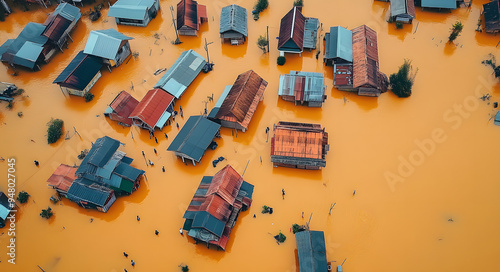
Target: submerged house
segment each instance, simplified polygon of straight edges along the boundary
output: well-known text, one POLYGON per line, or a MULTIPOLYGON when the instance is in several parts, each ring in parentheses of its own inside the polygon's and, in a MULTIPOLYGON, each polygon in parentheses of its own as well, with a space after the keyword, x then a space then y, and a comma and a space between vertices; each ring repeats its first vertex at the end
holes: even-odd
POLYGON ((325 65, 329 66, 333 66, 335 64, 352 64, 353 59, 352 52, 352 31, 349 30, 340 26, 330 27, 330 32, 325 33, 325 46, 324 61, 325 65))
POLYGON ((3 228, 6 224, 6 220, 9 215, 11 210, 12 210, 10 204, 9 199, 6 194, 0 191, 0 228, 3 228))
POLYGON ((67 92, 72 95, 83 96, 88 93, 102 75, 100 71, 102 67, 102 60, 98 57, 86 54, 80 51, 75 57, 53 82, 54 83, 59 85, 62 90, 67 92))
POLYGON ((456 4, 464 1, 458 0, 415 0, 415 2, 416 6, 420 6, 420 7, 429 9, 438 10, 448 10, 450 11, 456 9, 458 5, 456 4))
POLYGON ((132 113, 139 103, 139 102, 126 91, 121 91, 114 99, 108 107, 104 113, 104 115, 124 126, 130 127, 132 124, 132 119, 129 118, 130 114, 132 113))
POLYGON ((191 49, 187 51, 184 51, 170 68, 155 85, 154 88, 160 88, 173 96, 177 99, 179 99, 187 88, 194 80, 199 74, 205 65, 206 63, 205 59, 200 55, 191 49))
POLYGON ((305 104, 310 107, 321 107, 327 96, 325 95, 326 85, 324 85, 324 77, 322 73, 306 72, 291 71, 290 74, 281 75, 280 77, 278 94, 283 100, 293 102, 296 104, 305 104))
POLYGON ((483 5, 483 10, 485 25, 485 32, 490 33, 496 33, 500 32, 500 7, 499 2, 500 1, 496 0, 490 2, 483 5))
POLYGON ((324 234, 322 231, 313 231, 308 230, 295 233, 296 241, 297 251, 299 263, 299 272, 325 272, 330 271, 328 265, 326 255, 326 248, 324 234))
POLYGON ((201 24, 208 21, 207 13, 205 5, 198 5, 197 1, 191 0, 181 0, 177 5, 177 28, 179 35, 194 36, 198 36, 199 28, 201 24))
POLYGON ((405 23, 412 23, 413 18, 416 18, 415 9, 415 4, 414 0, 391 0, 390 3, 390 11, 391 21, 405 23))
POLYGON ((183 217, 185 221, 183 228, 187 233, 191 237, 197 242, 202 242, 208 245, 214 245, 219 249, 225 250, 232 230, 241 211, 246 211, 251 205, 254 185, 247 183, 229 164, 213 176, 204 176, 201 181, 199 186, 183 217))
POLYGON ((271 140, 271 161, 274 167, 282 166, 285 167, 316 170, 326 166, 326 154, 329 150, 328 139, 328 133, 318 124, 313 124, 289 122, 280 121, 277 125, 274 125, 274 135, 271 140))
POLYGON ((76 203, 80 206, 87 209, 96 209, 102 212, 107 212, 116 199, 116 197, 113 190, 87 179, 78 179, 76 183, 75 181, 68 190, 66 197, 70 200, 76 203))
POLYGON ((54 172, 47 181, 49 187, 56 190, 60 195, 66 195, 69 189, 72 185, 75 179, 77 179, 76 174, 77 167, 70 166, 65 164, 60 164, 54 172))
POLYGON ((318 19, 314 18, 307 18, 303 16, 301 12, 302 8, 300 7, 293 7, 281 20, 278 41, 278 49, 282 57, 286 53, 302 53, 304 49, 316 49, 317 34, 317 30, 319 23, 318 19))
POLYGON ((42 63, 47 63, 58 50, 62 51, 62 47, 66 42, 70 32, 75 26, 81 16, 80 10, 74 6, 64 3, 58 6, 54 12, 50 15, 44 24, 35 23, 31 22, 27 24, 16 39, 8 39, 0 48, 0 60, 7 63, 12 66, 16 65, 24 67, 32 70, 39 69, 42 63))
POLYGON ((131 50, 129 42, 133 38, 126 36, 119 32, 114 29, 107 29, 105 30, 99 30, 91 31, 88 38, 84 51, 84 53, 98 57, 102 59, 103 63, 111 67, 117 67, 121 65, 131 54, 131 50))
POLYGON ((147 26, 150 21, 157 16, 157 12, 158 12, 160 8, 159 4, 159 0, 118 0, 109 8, 108 15, 110 17, 114 17, 117 24, 129 25, 138 26, 147 26))
POLYGON ((195 166, 197 161, 199 163, 202 157, 215 138, 220 136, 219 131, 220 125, 214 122, 213 122, 202 116, 191 116, 179 132, 166 151, 173 151, 175 155, 181 158, 184 163, 186 159, 190 159, 195 166))
POLYGON ((132 120, 132 124, 141 128, 147 129, 151 132, 154 132, 155 128, 159 128, 161 130, 165 125, 169 119, 173 112, 173 103, 174 97, 170 94, 162 90, 157 88, 149 91, 130 114, 129 118, 132 120))
POLYGON ((229 6, 224 7, 221 11, 220 24, 220 36, 223 42, 230 41, 231 45, 235 45, 244 44, 247 36, 247 10, 240 6, 234 4, 229 6))
POLYGON ((242 130, 244 133, 248 128, 249 124, 256 110, 259 103, 263 99, 263 95, 268 83, 252 70, 246 72, 239 75, 234 83, 230 88, 228 92, 224 92, 217 102, 220 106, 213 109, 210 114, 216 122, 220 123, 222 127, 232 128, 242 130))

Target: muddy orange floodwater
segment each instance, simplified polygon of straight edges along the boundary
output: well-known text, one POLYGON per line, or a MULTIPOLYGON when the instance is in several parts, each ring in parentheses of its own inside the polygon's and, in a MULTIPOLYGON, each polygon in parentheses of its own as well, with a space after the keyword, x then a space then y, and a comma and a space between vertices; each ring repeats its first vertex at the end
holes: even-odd
MULTIPOLYGON (((394 73, 405 58, 411 59, 418 72, 411 98, 401 99, 389 92, 377 98, 359 96, 334 89, 332 70, 315 57, 317 51, 288 56, 285 66, 276 66, 279 20, 292 7, 292 1, 272 0, 258 21, 248 20, 248 42, 241 46, 222 44, 218 34, 221 7, 235 3, 251 11, 254 1, 198 1, 207 5, 209 23, 202 25, 199 37, 181 37, 182 45, 172 45, 175 35, 169 8, 178 2, 161 0, 161 13, 146 28, 117 25, 104 8, 102 18, 94 23, 84 16, 72 34, 73 42, 37 72, 19 71, 16 77, 6 64, 0 65, 0 80, 14 83, 25 90, 25 95, 16 98, 12 109, 0 102, 0 156, 6 159, 0 163, 1 190, 7 190, 7 158, 16 158, 17 191, 25 190, 31 194, 30 202, 19 206, 16 224, 16 265, 7 263, 8 228, 1 229, 0 271, 39 271, 38 265, 46 271, 154 271, 180 271, 179 264, 187 264, 192 271, 298 271, 295 239, 290 230, 292 223, 305 224, 312 213, 310 229, 325 231, 327 260, 340 264, 345 258, 344 271, 500 271, 500 179, 498 174, 500 154, 500 128, 493 124, 493 102, 500 100, 500 85, 489 68, 480 63, 490 52, 500 57, 497 45, 500 36, 475 32, 484 0, 474 1, 470 8, 463 7, 446 14, 417 10, 417 19, 400 31, 386 21, 390 11, 388 3, 369 0, 305 1, 304 15, 319 18, 321 39, 331 26, 340 25, 350 29, 365 24, 377 31, 381 72, 394 73), (188 116, 202 114, 208 95, 218 99, 225 86, 233 83, 239 73, 252 69, 270 83, 247 132, 233 135, 230 129, 222 129, 218 149, 207 151, 199 166, 186 165, 166 149, 179 130, 174 126, 163 128, 170 138, 158 137, 158 145, 143 129, 123 127, 102 116, 106 107, 120 91, 126 90, 139 101, 160 77, 152 74, 158 68, 169 68, 184 50, 193 49, 204 56, 203 42, 209 41, 210 60, 216 65, 208 75, 201 73, 176 104, 184 108, 184 118, 177 119, 181 128, 188 116), (47 187, 46 180, 60 163, 79 165, 78 154, 98 138, 106 135, 123 142, 121 149, 134 159, 133 166, 146 170, 147 178, 133 195, 119 198, 107 213, 84 209, 65 199, 55 205, 48 200, 55 192, 47 187), (183 224, 182 217, 203 175, 212 175, 222 168, 229 162, 240 174, 246 169, 243 179, 255 185, 252 208, 240 215, 225 252, 209 249, 178 233, 183 224), (103 75, 92 90, 96 97, 89 104, 79 97, 64 95, 52 81, 84 46, 90 30, 113 28, 133 38, 129 45, 140 55, 110 72, 103 68, 103 75), (265 129, 281 120, 322 124, 330 135, 326 169, 315 171, 272 167, 265 129), (328 97, 322 109, 295 106, 278 98, 278 77, 292 70, 324 73, 328 97), (46 144, 46 123, 52 118, 62 118, 69 137, 51 145, 46 144), (459 19, 465 26, 455 45, 446 43, 451 25, 459 19), (269 25, 270 53, 263 54, 256 44, 258 36, 266 33, 269 25), (40 210, 51 206, 55 215, 49 220, 39 217, 40 210), (289 239, 279 246, 273 238, 281 230, 289 239), (262 205, 272 206, 275 212, 271 215, 260 214, 262 205), (211 161, 220 156, 228 159, 213 169, 211 161), (146 167, 141 151, 156 165, 146 167), (493 95, 488 102, 478 98, 485 94, 493 95), (34 167, 33 160, 40 161, 40 167, 34 167), (282 187, 286 190, 285 200, 281 196, 282 187), (121 254, 124 250, 129 254, 128 260, 121 254), (331 203, 336 204, 329 216, 331 203), (137 263, 131 268, 130 258, 137 263), (81 136, 75 135, 74 126, 81 136)), ((53 7, 26 12, 17 11, 0 24, 0 43, 17 36, 28 22, 43 22, 53 7)), ((208 102, 209 111, 215 102, 208 102)))

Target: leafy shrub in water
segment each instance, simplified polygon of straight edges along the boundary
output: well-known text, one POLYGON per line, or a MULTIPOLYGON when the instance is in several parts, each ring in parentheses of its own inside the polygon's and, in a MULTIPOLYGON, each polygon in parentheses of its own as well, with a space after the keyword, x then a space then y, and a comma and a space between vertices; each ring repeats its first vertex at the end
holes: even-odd
POLYGON ((47 132, 48 133, 47 138, 48 143, 51 144, 57 142, 62 135, 63 131, 62 129, 63 127, 63 121, 59 119, 52 119, 47 125, 49 126, 47 132))

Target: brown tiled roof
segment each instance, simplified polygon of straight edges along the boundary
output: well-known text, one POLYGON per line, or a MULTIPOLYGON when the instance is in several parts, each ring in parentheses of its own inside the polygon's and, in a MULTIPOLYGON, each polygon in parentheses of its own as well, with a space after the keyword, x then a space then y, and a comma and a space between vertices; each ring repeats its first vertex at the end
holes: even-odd
POLYGON ((129 118, 130 115, 137 106, 140 103, 126 91, 121 91, 111 103, 109 106, 113 109, 113 113, 110 114, 110 119, 126 124, 130 126, 132 123, 132 119, 129 118))
POLYGON ((229 165, 228 165, 213 176, 212 182, 206 194, 207 196, 215 194, 219 196, 232 206, 243 182, 243 178, 229 165))
POLYGON ((378 58, 377 35, 375 31, 365 25, 352 29, 353 35, 352 34, 353 44, 353 87, 356 88, 364 86, 366 87, 370 86, 378 89, 378 68, 379 70, 378 58))
POLYGON ((323 154, 324 147, 327 143, 328 134, 323 130, 319 124, 311 124, 287 122, 279 122, 274 129, 274 135, 271 141, 271 155, 300 158, 323 159, 325 154, 323 154))
POLYGON ((42 35, 53 41, 58 41, 62 36, 64 32, 65 32, 72 22, 69 20, 60 15, 57 15, 46 27, 42 35))
POLYGON ((67 192, 69 188, 72 184, 73 182, 76 178, 75 173, 77 169, 76 167, 68 166, 70 165, 61 164, 54 172, 47 181, 49 185, 61 190, 65 192, 67 192))
POLYGON ((291 39, 294 41, 297 46, 301 49, 303 48, 303 44, 305 24, 305 18, 297 7, 293 7, 281 20, 278 45, 278 49, 282 47, 285 43, 291 39))
POLYGON ((179 29, 185 25, 195 30, 199 30, 199 23, 198 8, 198 3, 193 0, 181 0, 177 5, 177 29, 179 29))
POLYGON ((244 127, 247 128, 250 121, 263 95, 268 83, 252 70, 246 72, 239 75, 230 90, 227 96, 221 105, 221 106, 215 117, 217 119, 224 119, 224 120, 237 122, 244 127))
POLYGON ((138 104, 137 106, 130 115, 130 118, 139 119, 153 129, 162 115, 166 110, 174 98, 172 95, 158 88, 150 90, 138 104))

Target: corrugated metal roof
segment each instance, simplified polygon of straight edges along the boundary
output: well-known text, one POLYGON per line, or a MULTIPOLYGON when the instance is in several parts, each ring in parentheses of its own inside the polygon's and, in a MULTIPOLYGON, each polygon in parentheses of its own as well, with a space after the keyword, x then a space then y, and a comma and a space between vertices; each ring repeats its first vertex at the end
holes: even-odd
POLYGON ((197 1, 191 0, 181 0, 177 5, 177 30, 184 26, 187 26, 195 30, 199 30, 199 26, 201 22, 200 19, 201 16, 207 16, 205 15, 199 14, 199 6, 203 6, 197 3, 197 1))
POLYGON ((167 149, 169 151, 175 151, 186 155, 192 158, 198 163, 208 147, 215 137, 220 128, 220 125, 207 119, 202 116, 191 116, 185 124, 167 149))
POLYGON ((229 165, 227 165, 214 175, 212 181, 206 195, 212 195, 217 194, 232 206, 238 193, 240 189, 243 179, 234 168, 229 165))
POLYGON ((456 9, 457 7, 457 1, 455 0, 421 0, 421 6, 427 8, 439 8, 456 9))
POLYGON ((492 1, 492 2, 484 4, 483 6, 485 25, 487 31, 493 31, 500 30, 500 12, 499 1, 492 1))
POLYGON ((52 186, 63 191, 67 192, 69 188, 73 182, 76 178, 76 177, 75 173, 77 169, 78 168, 74 167, 68 165, 62 164, 58 166, 58 167, 54 172, 49 178, 47 181, 48 185, 52 186))
POLYGON ((115 59, 117 53, 121 46, 122 41, 126 40, 130 40, 134 38, 124 35, 114 29, 107 29, 105 30, 101 30, 91 31, 88 38, 84 51, 84 53, 100 57, 107 59, 115 59))
POLYGON ((135 109, 132 112, 128 118, 137 119, 148 125, 150 128, 154 129, 161 117, 165 113, 172 102, 174 98, 172 95, 166 92, 161 89, 156 88, 149 91, 139 103, 135 109))
POLYGON ((69 20, 60 15, 58 15, 54 17, 54 18, 46 27, 42 35, 46 36, 49 39, 56 42, 60 39, 71 24, 72 22, 69 20))
POLYGON ((60 3, 56 8, 53 13, 51 13, 44 23, 44 25, 46 25, 50 22, 58 15, 60 15, 68 20, 74 22, 72 21, 79 20, 81 17, 81 12, 79 8, 70 4, 66 3, 60 3))
POLYGON ((324 159, 324 147, 326 143, 324 141, 326 134, 319 124, 312 124, 289 122, 280 122, 274 127, 274 135, 271 140, 272 140, 271 156, 281 156, 299 158, 320 159, 324 159))
POLYGON ((286 75, 281 75, 279 83, 279 95, 289 96, 293 96, 297 97, 297 92, 303 92, 302 100, 298 101, 309 101, 324 102, 324 97, 325 91, 324 78, 323 74, 319 73, 309 72, 304 72, 290 71, 290 74, 286 75), (303 84, 298 85, 298 79, 303 79, 303 84))
POLYGON ((145 171, 135 168, 126 163, 120 162, 116 168, 115 170, 115 174, 120 176, 131 181, 135 181, 141 175, 145 173, 145 171))
POLYGON ((156 0, 119 0, 109 8, 108 16, 110 17, 125 18, 130 19, 141 20, 145 19, 148 10, 155 4, 156 0))
POLYGON ((7 195, 2 192, 0 192, 0 217, 3 221, 7 217, 10 212, 9 201, 7 195))
POLYGON ((299 263, 299 268, 300 272, 327 272, 328 267, 327 263, 326 254, 326 250, 324 234, 322 231, 303 231, 295 234, 296 238, 297 251, 298 255, 299 263))
POLYGON ((390 7, 391 17, 408 14, 409 15, 414 18, 415 18, 415 11, 414 0, 390 0, 390 7))
POLYGON ((224 223, 226 223, 228 220, 232 211, 231 204, 226 201, 218 195, 210 195, 205 198, 204 202, 200 204, 199 211, 206 211, 216 218, 224 223))
POLYGON ((101 167, 105 165, 115 152, 118 148, 120 146, 120 142, 107 136, 102 137, 96 140, 96 141, 76 172, 76 176, 85 173, 89 169, 88 165, 92 165, 97 167, 101 167))
POLYGON ((85 54, 81 50, 75 57, 61 73, 53 82, 62 86, 71 88, 79 90, 84 90, 100 70, 102 66, 101 60, 97 57, 85 54))
POLYGON ((34 69, 41 54, 44 46, 47 42, 48 38, 42 35, 45 28, 45 26, 37 23, 29 22, 23 29, 16 39, 8 39, 0 48, 0 52, 1 60, 4 61, 29 68, 34 69))
POLYGON ((316 18, 306 18, 305 21, 304 38, 303 47, 307 49, 316 49, 317 39, 317 32, 319 25, 319 20, 316 18))
POLYGON ((286 45, 289 40, 293 41, 294 45, 301 51, 303 50, 304 34, 305 22, 305 18, 297 7, 293 7, 281 20, 278 44, 278 50, 282 49, 286 45))
POLYGON ((98 206, 104 206, 107 200, 113 192, 113 191, 107 188, 101 186, 93 185, 88 186, 81 183, 80 182, 81 179, 78 179, 73 182, 67 193, 67 198, 75 202, 86 201, 94 204, 98 206))
POLYGON ((110 114, 110 119, 126 124, 130 126, 132 123, 132 119, 129 118, 130 115, 137 106, 140 103, 126 91, 121 91, 114 99, 109 106, 114 114, 110 114))
POLYGON ((33 69, 34 69, 39 58, 44 48, 41 44, 35 43, 28 41, 27 40, 15 55, 14 59, 14 63, 20 65, 33 69))
POLYGON ((192 226, 190 227, 195 228, 202 228, 207 230, 219 237, 223 235, 222 234, 224 230, 225 224, 216 218, 205 211, 200 211, 198 212, 197 212, 193 220, 192 226))
POLYGON ((220 24, 220 29, 219 33, 223 33, 229 31, 234 31, 239 33, 247 37, 247 10, 240 6, 234 4, 229 6, 224 7, 221 11, 220 24))
POLYGON ((378 78, 379 61, 378 57, 377 34, 375 31, 365 25, 363 25, 352 30, 353 34, 353 87, 356 88, 369 85, 375 88, 379 87, 378 78))
POLYGON ((174 96, 175 98, 179 99, 182 95, 186 89, 199 74, 206 63, 203 57, 191 49, 183 52, 170 68, 162 77, 156 84, 154 87, 163 89, 174 96))
POLYGON ((214 107, 210 112, 208 116, 208 118, 215 118, 215 117, 218 112, 220 108, 220 107, 226 98, 228 94, 232 87, 232 85, 227 85, 224 89, 223 93, 221 95, 214 106, 214 107))
POLYGON ((326 46, 328 49, 327 54, 325 54, 325 58, 329 59, 336 58, 340 58, 351 63, 353 60, 352 33, 353 32, 340 26, 335 27, 331 27, 330 30, 329 38, 326 42, 326 46))

